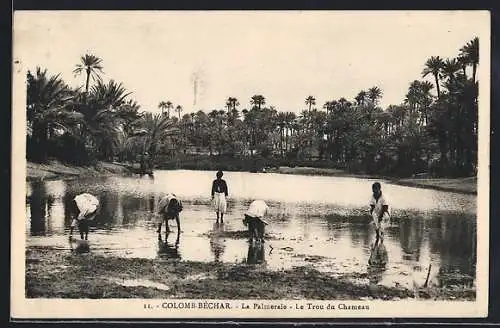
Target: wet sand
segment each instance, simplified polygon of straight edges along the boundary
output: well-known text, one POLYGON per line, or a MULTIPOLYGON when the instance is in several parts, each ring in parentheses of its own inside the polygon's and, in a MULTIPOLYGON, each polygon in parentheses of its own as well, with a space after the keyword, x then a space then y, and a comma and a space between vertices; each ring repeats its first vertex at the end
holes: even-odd
POLYGON ((161 261, 150 259, 111 257, 87 253, 69 252, 46 247, 31 246, 26 250, 26 298, 85 298, 89 299, 110 298, 147 298, 194 299, 198 298, 211 299, 300 299, 323 300, 397 300, 402 299, 475 300, 475 287, 469 287, 457 277, 456 284, 443 287, 433 286, 410 289, 402 287, 388 287, 375 284, 359 282, 369 278, 370 273, 335 276, 320 272, 311 267, 303 266, 281 271, 274 271, 258 265, 215 263, 169 260, 161 261))

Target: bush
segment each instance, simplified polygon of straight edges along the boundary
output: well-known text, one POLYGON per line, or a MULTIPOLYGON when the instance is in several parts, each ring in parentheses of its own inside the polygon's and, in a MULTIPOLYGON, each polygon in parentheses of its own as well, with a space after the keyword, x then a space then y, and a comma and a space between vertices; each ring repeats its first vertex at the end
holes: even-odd
MULTIPOLYGON (((95 154, 93 154, 92 150, 86 148, 84 143, 80 140, 68 134, 64 134, 52 138, 47 141, 46 149, 47 158, 53 158, 59 160, 60 162, 75 165, 91 165, 97 162, 95 154)), ((27 140, 27 160, 36 162, 37 160, 34 155, 39 153, 38 149, 40 146, 35 141, 28 137, 27 140)))

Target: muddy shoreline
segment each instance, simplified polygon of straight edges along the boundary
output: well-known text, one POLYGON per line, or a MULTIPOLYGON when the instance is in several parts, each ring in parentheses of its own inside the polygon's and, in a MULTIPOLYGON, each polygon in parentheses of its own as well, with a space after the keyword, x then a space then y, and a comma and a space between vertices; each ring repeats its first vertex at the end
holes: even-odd
POLYGON ((270 270, 261 265, 196 262, 190 261, 126 258, 97 255, 90 252, 81 254, 64 250, 31 246, 26 251, 26 298, 83 298, 90 299, 111 298, 218 299, 299 299, 322 300, 394 300, 407 299, 460 300, 471 301, 475 299, 476 292, 474 287, 456 285, 441 287, 435 286, 417 288, 412 290, 401 287, 389 287, 368 283, 355 283, 352 279, 366 278, 366 274, 353 274, 334 276, 320 272, 307 265, 279 271, 270 270))
POLYGON ((272 173, 297 175, 316 176, 347 177, 367 179, 376 179, 385 180, 392 184, 411 187, 458 193, 465 194, 477 195, 477 177, 459 178, 398 178, 383 176, 370 175, 349 173, 343 170, 324 168, 300 167, 291 168, 289 167, 278 167, 280 168, 267 170, 267 172, 272 173))
POLYGON ((43 164, 38 163, 28 162, 26 170, 26 181, 54 180, 61 179, 65 179, 65 180, 77 178, 113 175, 129 175, 133 173, 124 165, 117 163, 99 162, 95 165, 89 166, 76 166, 64 164, 57 161, 51 161, 43 164))

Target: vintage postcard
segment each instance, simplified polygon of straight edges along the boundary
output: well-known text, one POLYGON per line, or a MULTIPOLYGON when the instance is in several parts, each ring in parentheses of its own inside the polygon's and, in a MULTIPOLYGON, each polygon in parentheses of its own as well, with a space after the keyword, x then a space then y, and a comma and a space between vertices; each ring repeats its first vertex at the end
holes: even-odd
POLYGON ((13 19, 13 106, 11 315, 13 319, 228 318, 303 318, 486 317, 488 313, 490 69, 490 13, 483 11, 15 11, 13 19))

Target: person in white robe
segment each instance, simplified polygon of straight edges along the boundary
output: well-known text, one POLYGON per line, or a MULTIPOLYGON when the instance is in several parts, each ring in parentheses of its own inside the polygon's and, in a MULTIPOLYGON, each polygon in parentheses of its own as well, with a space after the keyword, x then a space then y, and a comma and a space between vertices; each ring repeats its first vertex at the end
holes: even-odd
POLYGON ((83 193, 74 197, 72 201, 72 209, 73 219, 70 228, 70 238, 72 237, 74 228, 78 226, 81 238, 82 239, 88 240, 89 226, 89 221, 93 220, 98 212, 100 205, 100 203, 97 197, 91 194, 87 193, 83 193))

